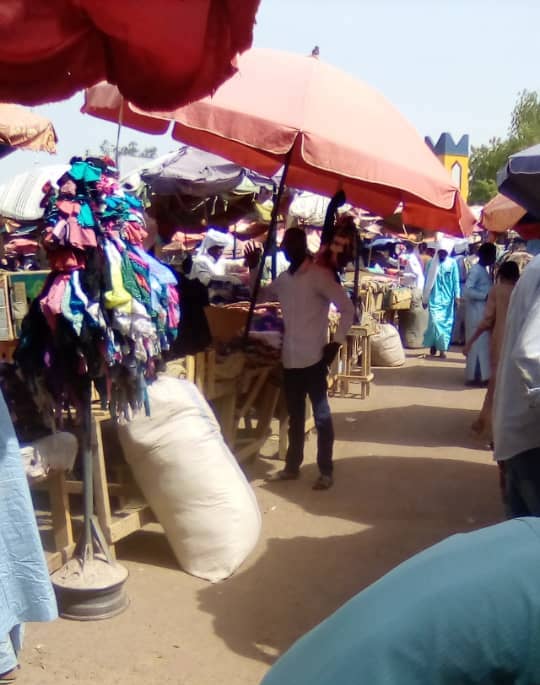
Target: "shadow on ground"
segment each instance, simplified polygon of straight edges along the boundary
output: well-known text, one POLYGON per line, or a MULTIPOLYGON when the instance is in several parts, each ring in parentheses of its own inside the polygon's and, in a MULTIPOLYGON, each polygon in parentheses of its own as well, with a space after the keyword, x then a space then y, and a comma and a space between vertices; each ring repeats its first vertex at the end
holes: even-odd
MULTIPOLYGON (((448 457, 453 457, 453 447, 463 447, 477 449, 478 445, 470 435, 470 427, 478 414, 477 410, 425 405, 414 405, 350 411, 350 403, 347 410, 340 411, 340 405, 337 401, 333 406, 333 416, 336 435, 340 441, 353 441, 361 443, 389 444, 439 448, 448 446, 448 457), (418 416, 423 417, 419 422, 418 416)), ((490 455, 486 450, 486 461, 490 460, 490 455)))
POLYGON ((457 366, 452 359, 424 365, 418 364, 411 366, 395 367, 391 368, 385 367, 377 367, 373 369, 375 386, 405 386, 410 390, 416 387, 447 391, 467 391, 463 366, 457 366))
MULTIPOLYGON (((254 564, 221 584, 207 586, 198 593, 200 609, 213 615, 215 633, 235 652, 245 657, 271 663, 299 637, 338 608, 342 603, 408 557, 455 532, 468 531, 503 520, 498 498, 497 471, 494 466, 456 460, 383 457, 356 457, 338 460, 335 486, 331 491, 315 493, 310 488, 317 471, 313 464, 305 468, 299 481, 263 484, 262 488, 276 495, 275 511, 267 511, 265 517, 279 515, 280 501, 287 499, 318 517, 337 517, 351 520, 366 527, 358 533, 324 537, 314 518, 313 536, 290 537, 285 511, 283 515, 284 538, 269 538, 262 554, 254 564)), ((254 477, 261 477, 275 466, 259 461, 253 465, 254 477)))

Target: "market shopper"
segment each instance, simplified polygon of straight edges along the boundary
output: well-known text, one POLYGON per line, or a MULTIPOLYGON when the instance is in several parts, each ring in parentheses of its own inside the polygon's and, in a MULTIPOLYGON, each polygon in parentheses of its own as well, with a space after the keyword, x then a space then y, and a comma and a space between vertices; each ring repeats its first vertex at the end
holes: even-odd
POLYGON ((505 333, 507 314, 511 295, 520 275, 518 266, 515 262, 507 261, 500 266, 495 284, 488 296, 484 312, 484 317, 463 349, 463 353, 467 356, 476 340, 487 330, 490 334, 490 377, 482 408, 478 417, 472 425, 472 430, 479 435, 485 436, 489 443, 493 441, 492 432, 492 422, 493 400, 495 391, 497 371, 505 333))
POLYGON ((452 536, 410 558, 354 597, 332 615, 296 642, 274 665, 263 679, 262 685, 408 685, 538 685, 540 681, 540 586, 537 573, 540 563, 540 522, 533 518, 524 518, 452 536))
POLYGON ((423 296, 423 303, 429 313, 428 326, 424 338, 424 346, 430 348, 430 353, 433 357, 439 350, 440 357, 445 358, 450 342, 454 319, 454 311, 456 302, 460 295, 459 271, 455 260, 449 257, 447 249, 439 248, 427 266, 423 296))
MULTIPOLYGON (((478 325, 482 321, 488 296, 493 284, 489 269, 494 263, 496 259, 496 246, 492 243, 485 243, 480 246, 478 253, 478 262, 472 266, 468 274, 463 291, 463 298, 465 302, 465 328, 466 344, 470 341, 478 325)), ((466 385, 473 385, 478 384, 486 386, 489 381, 491 368, 490 359, 490 332, 486 329, 469 347, 466 368, 466 385)))
POLYGON ((494 457, 502 467, 504 474, 504 496, 508 517, 540 516, 540 277, 540 255, 532 260, 524 270, 512 293, 506 321, 506 327, 503 346, 498 367, 494 406, 494 457))
POLYGON ((415 244, 411 242, 405 242, 405 250, 400 259, 403 265, 403 277, 402 275, 403 284, 415 290, 418 289, 422 291, 425 283, 424 270, 421 262, 417 254, 415 244))
POLYGON ((16 679, 18 668, 18 655, 22 646, 24 623, 34 621, 49 621, 57 617, 56 604, 36 523, 31 497, 24 470, 19 446, 4 399, 0 392, 0 595, 2 599, 0 603, 0 683, 10 682, 16 679))
MULTIPOLYGON (((290 263, 290 267, 269 285, 261 289, 260 298, 268 300, 275 299, 281 303, 285 330, 283 340, 282 359, 284 370, 283 385, 289 418, 289 441, 285 468, 276 474, 276 480, 292 480, 298 478, 304 455, 306 395, 310 397, 318 436, 317 447, 317 461, 320 474, 314 485, 314 489, 327 489, 333 485, 333 449, 334 435, 332 419, 327 394, 327 373, 353 320, 354 307, 341 285, 337 283, 331 271, 314 263, 307 251, 306 235, 301 229, 291 228, 286 231, 281 247, 290 263), (327 343, 329 305, 333 303, 341 314, 339 325, 333 342, 327 343)), ((245 251, 246 261, 254 277, 260 258, 260 251, 248 246, 245 251)))
POLYGON ((227 234, 215 229, 209 228, 202 242, 197 254, 192 261, 191 268, 187 276, 191 280, 198 279, 204 286, 208 287, 212 279, 217 277, 222 278, 225 273, 222 258, 225 248, 231 243, 231 237, 227 234))

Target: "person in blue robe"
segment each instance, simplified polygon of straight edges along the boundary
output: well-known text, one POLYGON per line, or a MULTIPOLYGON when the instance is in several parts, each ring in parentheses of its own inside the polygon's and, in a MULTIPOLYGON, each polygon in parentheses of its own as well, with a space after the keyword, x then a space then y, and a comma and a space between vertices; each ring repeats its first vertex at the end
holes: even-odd
MULTIPOLYGON (((483 243, 480 248, 478 254, 479 262, 473 265, 468 275, 463 292, 463 297, 465 301, 465 327, 466 343, 472 337, 483 317, 488 296, 493 284, 488 268, 494 264, 496 257, 496 246, 491 243, 483 243)), ((467 356, 466 371, 466 383, 471 385, 478 383, 486 385, 489 380, 491 371, 490 356, 490 333, 486 331, 473 343, 467 356)))
POLYGON ((16 435, 2 394, 0 392, 0 683, 15 680, 18 663, 18 654, 21 649, 24 623, 54 620, 57 616, 57 607, 36 522, 33 506, 16 435))
POLYGON ((430 354, 434 355, 439 352, 441 358, 445 358, 450 344, 454 319, 455 302, 460 296, 460 281, 458 265, 454 259, 449 257, 447 249, 439 249, 426 268, 426 275, 423 296, 423 302, 429 313, 428 326, 424 336, 424 346, 430 348, 430 354))
POLYGON ((262 680, 262 685, 473 685, 538 685, 540 681, 540 584, 537 577, 540 564, 540 519, 530 517, 515 519, 464 534, 454 535, 412 557, 355 596, 328 618, 296 642, 273 666, 262 680))

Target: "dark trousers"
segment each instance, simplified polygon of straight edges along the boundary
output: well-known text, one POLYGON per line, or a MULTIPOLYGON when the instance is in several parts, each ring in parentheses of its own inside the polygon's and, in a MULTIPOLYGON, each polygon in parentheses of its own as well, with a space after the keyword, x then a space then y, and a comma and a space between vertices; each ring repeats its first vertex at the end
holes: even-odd
POLYGON ((528 450, 502 462, 504 478, 504 496, 507 518, 513 518, 527 516, 540 516, 540 447, 528 450))
POLYGON ((333 470, 332 455, 334 436, 333 424, 327 394, 327 368, 322 360, 316 364, 306 368, 284 369, 284 390, 289 418, 288 438, 289 442, 286 458, 286 470, 297 473, 304 459, 305 417, 306 396, 310 396, 318 438, 317 447, 317 462, 322 475, 331 475, 333 470))

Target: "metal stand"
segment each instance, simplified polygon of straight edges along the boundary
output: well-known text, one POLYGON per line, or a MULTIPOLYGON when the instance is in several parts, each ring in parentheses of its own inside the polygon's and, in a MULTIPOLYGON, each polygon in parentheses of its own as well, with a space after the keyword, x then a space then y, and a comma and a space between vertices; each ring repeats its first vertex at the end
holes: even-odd
MULTIPOLYGON (((261 260, 258 268, 257 275, 252 294, 243 340, 246 344, 248 337, 260 289, 263 271, 265 267, 266 258, 270 255, 275 248, 277 229, 277 222, 279 211, 279 207, 285 186, 286 179, 292 153, 292 148, 288 153, 286 157, 278 190, 273 199, 273 205, 270 224, 261 260)), ((274 253, 272 261, 272 277, 275 278, 276 261, 274 253)))
POLYGON ((95 620, 109 618, 122 612, 128 607, 129 601, 124 586, 128 576, 128 571, 114 560, 110 554, 104 537, 94 513, 93 488, 93 456, 91 446, 91 419, 90 386, 89 382, 85 395, 82 437, 84 517, 83 533, 76 546, 73 558, 51 576, 57 599, 60 617, 77 620, 95 620))

